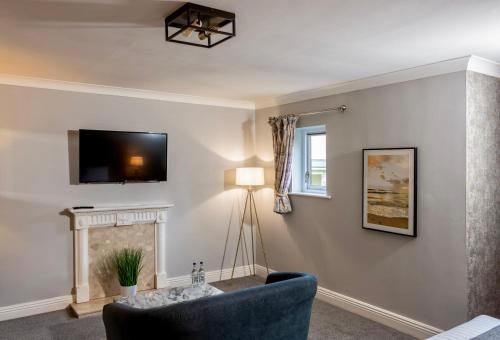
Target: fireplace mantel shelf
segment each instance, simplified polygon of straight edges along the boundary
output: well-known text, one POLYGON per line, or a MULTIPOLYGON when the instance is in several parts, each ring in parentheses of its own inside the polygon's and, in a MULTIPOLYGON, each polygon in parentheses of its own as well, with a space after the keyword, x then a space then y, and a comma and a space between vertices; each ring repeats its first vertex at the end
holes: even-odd
POLYGON ((153 203, 149 204, 134 204, 110 206, 97 206, 93 208, 89 209, 76 209, 72 208, 68 211, 73 214, 86 214, 96 212, 106 212, 115 211, 132 210, 155 209, 161 209, 170 208, 174 206, 173 204, 165 203, 153 203))
POLYGON ((89 269, 88 246, 88 229, 91 228, 128 226, 149 223, 155 224, 155 288, 161 288, 165 287, 167 283, 166 262, 167 210, 175 205, 167 203, 152 203, 150 204, 130 205, 100 206, 89 209, 68 209, 72 216, 72 222, 74 234, 75 256, 75 278, 76 302, 79 303, 89 301, 89 269))

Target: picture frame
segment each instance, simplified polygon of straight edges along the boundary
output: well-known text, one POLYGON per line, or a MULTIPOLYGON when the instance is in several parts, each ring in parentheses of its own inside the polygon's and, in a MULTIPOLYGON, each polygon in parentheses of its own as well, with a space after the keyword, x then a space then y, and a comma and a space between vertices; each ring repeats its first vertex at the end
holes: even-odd
POLYGON ((400 148, 385 148, 363 149, 362 208, 362 228, 413 237, 417 237, 417 147, 402 147, 400 148))

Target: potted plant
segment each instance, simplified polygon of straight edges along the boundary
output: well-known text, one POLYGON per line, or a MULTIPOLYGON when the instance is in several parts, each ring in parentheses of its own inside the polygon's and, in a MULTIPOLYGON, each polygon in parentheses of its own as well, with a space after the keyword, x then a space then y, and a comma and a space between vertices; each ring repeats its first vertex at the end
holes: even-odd
POLYGON ((143 267, 144 254, 142 248, 126 248, 114 251, 111 256, 111 262, 114 269, 116 271, 121 288, 121 295, 125 297, 135 296, 137 291, 137 284, 139 275, 143 267))

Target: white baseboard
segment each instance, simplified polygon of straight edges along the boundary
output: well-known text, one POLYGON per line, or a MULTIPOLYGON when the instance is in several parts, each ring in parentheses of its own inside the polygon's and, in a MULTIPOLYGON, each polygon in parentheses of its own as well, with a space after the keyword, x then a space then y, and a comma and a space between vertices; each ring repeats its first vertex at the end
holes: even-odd
MULTIPOLYGON (((206 281, 207 283, 215 282, 221 280, 226 280, 231 278, 232 268, 226 268, 222 270, 222 276, 220 270, 209 271, 205 273, 206 281)), ((171 278, 167 278, 168 285, 174 287, 178 286, 182 286, 191 284, 191 275, 185 275, 171 278)), ((236 278, 251 275, 247 267, 239 266, 241 267, 235 267, 235 269, 233 277, 236 278)))
MULTIPOLYGON (((30 316, 38 314, 50 312, 67 308, 73 301, 73 295, 67 295, 47 299, 34 301, 7 306, 0 307, 0 321, 30 316)), ((191 282, 191 276, 189 275, 167 278, 168 286, 176 286, 189 285, 191 282)), ((221 270, 215 270, 206 272, 206 282, 212 282, 219 281, 221 276, 221 270)), ((251 275, 247 267, 240 267, 235 267, 234 277, 241 277, 251 275)), ((222 280, 229 279, 231 276, 232 268, 226 268, 222 270, 222 280)))
MULTIPOLYGON (((425 339, 444 331, 437 328, 407 317, 384 309, 339 293, 332 291, 318 285, 316 297, 320 300, 364 317, 420 339, 425 339)), ((257 275, 264 277, 267 276, 266 268, 259 265, 255 267, 257 275)), ((274 273, 274 270, 269 271, 274 273)))
MULTIPOLYGON (((422 339, 429 337, 442 332, 442 330, 407 317, 333 291, 327 289, 323 287, 318 287, 317 298, 323 301, 349 311, 380 323, 412 336, 422 339)), ((8 306, 0 307, 0 321, 29 316, 63 309, 73 302, 73 297, 69 295, 24 303, 8 306)), ((224 268, 221 275, 220 269, 206 272, 206 282, 212 282, 229 279, 231 276, 232 268, 224 268)), ((169 286, 179 286, 191 284, 191 279, 190 275, 185 275, 166 279, 169 286)), ((251 274, 248 267, 239 266, 235 268, 234 277, 240 277, 247 276, 251 274)), ((266 277, 267 273, 266 268, 256 264, 256 274, 262 277, 266 277)), ((270 269, 270 273, 275 271, 270 269)))
POLYGON ((8 306, 0 307, 0 321, 29 316, 37 314, 45 313, 54 311, 64 309, 73 302, 73 295, 66 295, 47 299, 34 301, 12 305, 8 306))
POLYGON ((413 336, 420 339, 424 339, 442 332, 442 330, 407 317, 384 309, 350 297, 327 289, 319 286, 317 294, 318 299, 336 306, 362 316, 395 329, 399 331, 413 336))

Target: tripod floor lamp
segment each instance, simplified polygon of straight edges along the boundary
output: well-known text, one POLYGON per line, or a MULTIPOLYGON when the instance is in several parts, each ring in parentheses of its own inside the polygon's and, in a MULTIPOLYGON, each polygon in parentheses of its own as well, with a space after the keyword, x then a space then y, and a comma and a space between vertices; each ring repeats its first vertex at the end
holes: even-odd
MULTIPOLYGON (((259 221, 255 203, 254 194, 255 187, 264 185, 264 169, 260 167, 243 167, 236 169, 236 185, 245 187, 247 189, 243 214, 240 222, 240 226, 237 246, 235 254, 231 276, 232 279, 233 277, 240 245, 243 258, 243 241, 246 245, 244 230, 244 223, 248 211, 249 214, 247 221, 250 221, 251 237, 251 247, 253 274, 255 277, 255 251, 254 234, 259 238, 262 251, 267 272, 269 275, 269 268, 259 221)), ((247 262, 250 266, 250 261, 247 262)))

